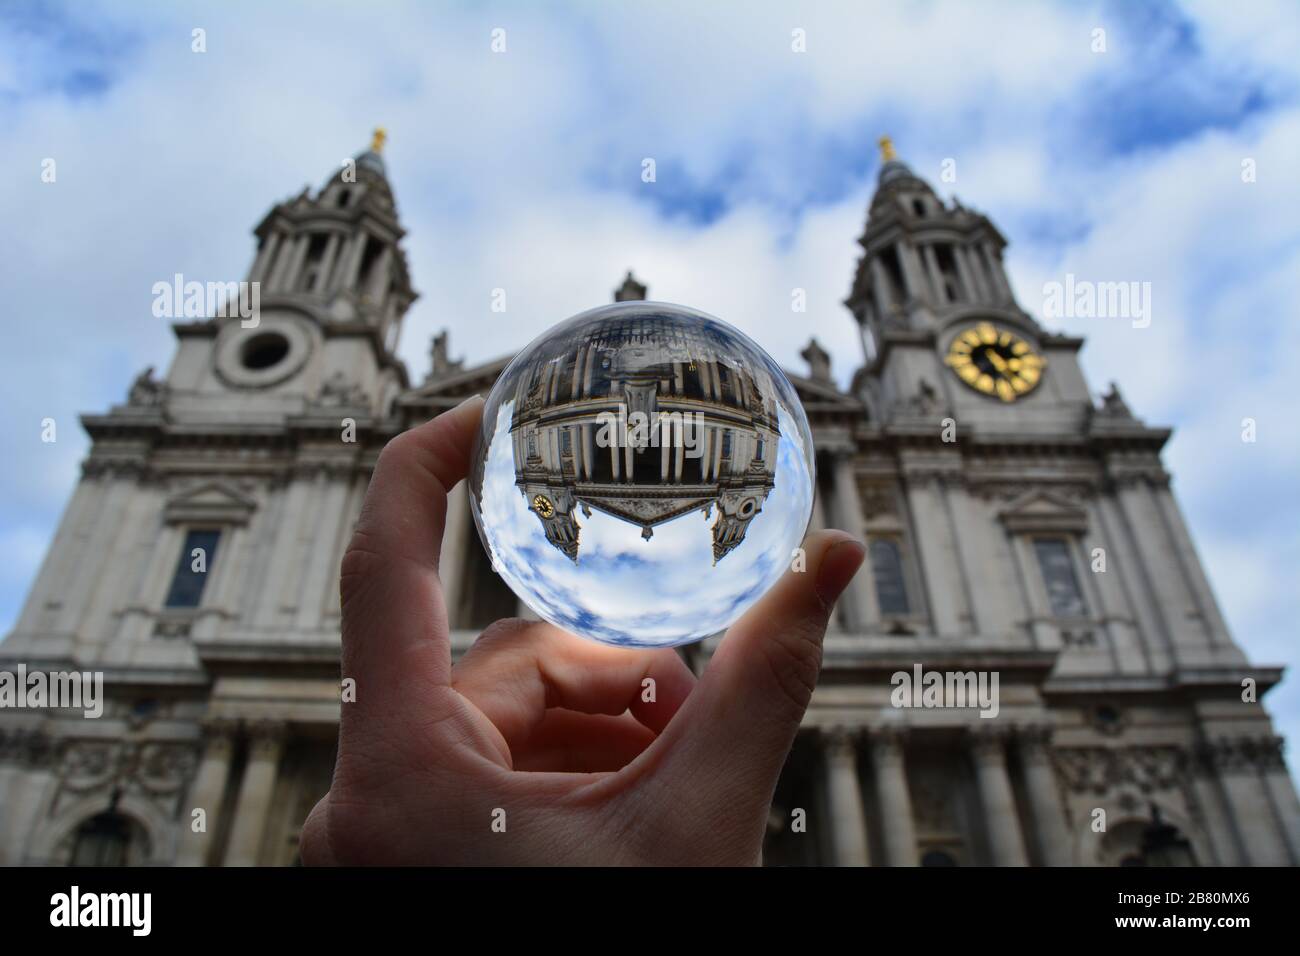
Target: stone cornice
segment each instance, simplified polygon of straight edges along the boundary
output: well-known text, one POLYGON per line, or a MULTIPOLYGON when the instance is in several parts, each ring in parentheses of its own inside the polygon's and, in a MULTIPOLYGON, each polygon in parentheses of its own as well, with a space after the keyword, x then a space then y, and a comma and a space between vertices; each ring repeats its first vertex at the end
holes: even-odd
POLYGON ((1280 682, 1285 668, 1278 666, 1247 666, 1243 665, 1180 670, 1169 674, 1147 675, 1131 675, 1109 674, 1101 676, 1057 677, 1050 680, 1044 691, 1054 697, 1072 695, 1112 695, 1121 694, 1165 696, 1173 689, 1194 697, 1225 697, 1240 698, 1243 680, 1248 677, 1254 680, 1261 695, 1280 682))
POLYGON ((1267 734, 1229 737, 1217 737, 1203 742, 1196 748, 1196 756, 1202 770, 1212 773, 1225 774, 1263 772, 1286 772, 1283 737, 1267 734))

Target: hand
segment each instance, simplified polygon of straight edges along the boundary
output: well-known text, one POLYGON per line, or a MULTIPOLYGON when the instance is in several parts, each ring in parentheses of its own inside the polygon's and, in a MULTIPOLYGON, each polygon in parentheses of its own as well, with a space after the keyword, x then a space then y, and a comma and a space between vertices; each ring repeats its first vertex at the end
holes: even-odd
POLYGON ((331 789, 312 811, 301 835, 301 859, 310 864, 757 864, 775 784, 809 701, 819 672, 822 641, 833 603, 862 563, 864 547, 843 532, 820 532, 806 540, 807 570, 787 573, 726 635, 699 681, 672 649, 634 650, 596 645, 542 623, 506 619, 490 626, 453 668, 438 565, 448 490, 465 477, 483 402, 476 398, 392 440, 380 456, 341 571, 343 677, 356 680, 356 701, 343 703, 337 758, 331 789), (643 701, 643 679, 654 679, 655 701, 643 701))

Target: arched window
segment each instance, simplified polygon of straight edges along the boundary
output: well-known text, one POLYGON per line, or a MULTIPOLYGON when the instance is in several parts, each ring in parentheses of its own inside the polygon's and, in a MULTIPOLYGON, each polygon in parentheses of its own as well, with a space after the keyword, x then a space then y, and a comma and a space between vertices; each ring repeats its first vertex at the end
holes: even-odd
POLYGON ((208 575, 215 559, 221 534, 220 529, 189 529, 164 603, 166 608, 195 608, 199 606, 208 575))
POLYGON ((1053 615, 1057 618, 1077 618, 1087 615, 1087 608, 1074 570, 1074 566, 1067 540, 1059 538, 1036 538, 1033 544, 1053 615))
POLYGON ((75 834, 69 863, 73 866, 122 866, 127 865, 132 847, 132 841, 137 838, 137 828, 128 817, 113 811, 106 811, 88 819, 80 825, 75 834))
POLYGON ((896 616, 909 614, 910 609, 900 547, 896 541, 884 537, 871 540, 869 551, 878 604, 882 615, 896 616))

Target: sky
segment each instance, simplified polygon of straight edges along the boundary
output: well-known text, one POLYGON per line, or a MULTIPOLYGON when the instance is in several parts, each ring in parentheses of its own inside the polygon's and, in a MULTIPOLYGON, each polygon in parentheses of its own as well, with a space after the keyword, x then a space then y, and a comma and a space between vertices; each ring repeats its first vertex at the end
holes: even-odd
MULTIPOLYGON (((855 328, 844 306, 878 162, 875 139, 890 133, 902 158, 944 194, 989 214, 1009 240, 1007 266, 1021 305, 1041 317, 1044 284, 1064 277, 1152 283, 1152 322, 1145 328, 1110 319, 1059 318, 1047 325, 1088 338, 1081 360, 1095 392, 1115 380, 1140 418, 1176 429, 1164 459, 1231 629, 1254 662, 1294 664, 1300 614, 1298 468, 1300 245, 1300 3, 1248 0, 1241 3, 473 3, 15 3, 0 7, 0 288, 5 306, 0 374, 8 414, 0 417, 0 634, 9 630, 75 482, 87 444, 75 417, 119 402, 144 366, 167 367, 175 343, 165 321, 151 315, 152 284, 179 272, 198 279, 241 279, 253 255, 252 228, 273 203, 320 184, 382 124, 414 282, 419 292, 399 345, 416 381, 427 371, 430 336, 448 328, 453 355, 475 363, 514 351, 557 320, 607 300, 630 267, 657 298, 686 303, 729 320, 795 371, 800 348, 815 334, 843 385, 862 359, 855 328), (40 442, 43 418, 57 421, 58 441, 40 442), (806 290, 807 313, 790 313, 794 288, 806 290), (1256 421, 1256 442, 1242 442, 1242 419, 1256 421), (41 182, 44 159, 56 160, 56 182, 41 182), (491 311, 495 289, 506 290, 506 312, 491 311), (655 159, 655 182, 642 181, 644 159, 655 159)), ((1267 698, 1282 732, 1300 734, 1300 692, 1294 675, 1267 698)))

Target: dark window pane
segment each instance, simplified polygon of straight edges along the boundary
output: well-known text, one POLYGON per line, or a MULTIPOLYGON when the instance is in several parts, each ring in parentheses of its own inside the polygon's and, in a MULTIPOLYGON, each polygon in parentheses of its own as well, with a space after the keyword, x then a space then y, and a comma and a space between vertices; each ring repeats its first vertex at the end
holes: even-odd
POLYGON ((894 541, 878 539, 870 543, 870 554, 872 570, 880 610, 883 615, 904 615, 910 612, 904 577, 900 549, 894 541))
POLYGON ((946 852, 941 850, 929 850, 922 857, 920 863, 921 867, 955 867, 958 865, 956 859, 946 852))
POLYGON ((131 838, 130 820, 114 812, 104 812, 88 820, 79 827, 75 837, 70 865, 75 866, 122 866, 126 864, 131 838))
POLYGON ((221 532, 214 530, 191 530, 187 534, 165 604, 168 608, 193 608, 199 605, 208 572, 212 569, 221 532), (195 570, 194 549, 203 549, 204 561, 202 565, 206 570, 201 572, 195 570))
POLYGON ((1053 615, 1060 618, 1080 617, 1086 615, 1086 609, 1067 544, 1063 539, 1036 539, 1034 543, 1037 558, 1049 598, 1053 615))

